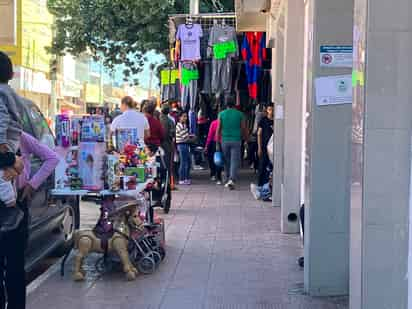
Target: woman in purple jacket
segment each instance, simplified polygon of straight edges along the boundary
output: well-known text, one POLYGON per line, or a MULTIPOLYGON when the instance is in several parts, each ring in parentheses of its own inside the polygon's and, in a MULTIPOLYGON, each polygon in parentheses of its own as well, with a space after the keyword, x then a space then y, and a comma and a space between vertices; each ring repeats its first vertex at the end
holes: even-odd
POLYGON ((32 196, 32 195, 53 172, 59 161, 57 154, 47 146, 41 143, 30 135, 23 132, 20 139, 20 150, 21 156, 19 160, 23 160, 24 169, 20 175, 12 168, 5 171, 5 177, 9 180, 16 178, 16 183, 19 194, 17 206, 23 210, 24 214, 24 218, 18 228, 10 232, 1 240, 0 247, 6 249, 0 251, 0 309, 6 308, 6 297, 7 299, 7 309, 24 309, 26 301, 25 262, 25 253, 28 237, 28 215, 27 202, 32 196), (31 177, 31 156, 35 156, 43 162, 39 170, 31 177))

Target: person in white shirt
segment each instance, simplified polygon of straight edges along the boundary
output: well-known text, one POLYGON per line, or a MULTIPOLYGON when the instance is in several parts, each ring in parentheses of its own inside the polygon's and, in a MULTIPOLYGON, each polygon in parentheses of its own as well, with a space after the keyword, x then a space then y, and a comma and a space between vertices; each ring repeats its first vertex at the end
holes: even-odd
POLYGON ((150 136, 150 128, 149 123, 146 117, 141 113, 136 110, 136 105, 134 101, 130 96, 127 96, 122 99, 120 108, 122 112, 122 114, 116 117, 112 122, 110 129, 112 135, 115 134, 117 129, 137 129, 137 132, 139 140, 143 140, 149 136, 150 136))

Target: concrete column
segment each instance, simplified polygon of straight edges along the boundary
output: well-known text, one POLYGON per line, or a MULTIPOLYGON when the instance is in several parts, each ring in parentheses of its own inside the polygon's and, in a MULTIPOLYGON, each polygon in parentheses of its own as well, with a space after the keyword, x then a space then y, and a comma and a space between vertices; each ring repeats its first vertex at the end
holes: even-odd
POLYGON ((349 291, 349 229, 351 148, 352 104, 317 106, 315 96, 315 80, 320 77, 351 74, 351 68, 342 68, 320 67, 320 47, 326 45, 352 46, 353 40, 353 0, 308 0, 307 4, 309 38, 308 86, 308 101, 307 152, 308 162, 305 204, 305 259, 304 280, 306 292, 314 296, 347 295, 349 291))
POLYGON ((303 109, 302 94, 303 90, 304 36, 304 2, 301 0, 288 0, 286 7, 285 22, 285 57, 284 70, 285 82, 284 86, 285 90, 285 97, 284 150, 284 179, 282 197, 281 220, 281 228, 283 233, 299 233, 300 227, 298 218, 301 199, 301 169, 302 147, 302 113, 303 109))
POLYGON ((352 183, 351 222, 351 264, 350 309, 412 308, 411 294, 408 301, 408 279, 411 286, 412 269, 408 267, 408 238, 410 203, 410 185, 412 105, 412 57, 412 8, 410 0, 379 1, 355 0, 355 62, 354 73, 356 84, 354 91, 354 136, 353 141, 354 155, 352 183))
MULTIPOLYGON (((281 114, 284 110, 283 76, 284 60, 284 33, 282 28, 277 30, 276 41, 276 45, 272 59, 273 63, 272 70, 273 79, 272 83, 273 89, 272 94, 275 105, 274 134, 275 138, 274 143, 274 167, 273 190, 273 206, 277 207, 281 207, 281 201, 283 178, 283 170, 284 130, 284 115, 281 114)), ((277 26, 280 26, 279 21, 277 26)))

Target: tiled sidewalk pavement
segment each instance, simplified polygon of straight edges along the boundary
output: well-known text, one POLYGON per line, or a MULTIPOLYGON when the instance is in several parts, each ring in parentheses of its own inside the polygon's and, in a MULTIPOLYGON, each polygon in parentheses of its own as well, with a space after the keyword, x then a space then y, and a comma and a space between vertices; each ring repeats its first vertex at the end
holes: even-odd
MULTIPOLYGON (((280 209, 273 208, 268 204, 254 201, 248 189, 248 183, 242 183, 237 191, 229 192, 220 187, 206 182, 204 175, 203 180, 198 177, 190 188, 181 188, 174 196, 173 209, 169 215, 165 216, 167 223, 167 258, 154 275, 140 276, 135 282, 126 282, 122 274, 113 272, 99 276, 94 269, 95 256, 88 259, 88 281, 84 283, 74 283, 68 275, 63 279, 56 273, 29 295, 28 309, 112 309, 138 308, 143 309, 282 309, 337 309, 348 308, 346 298, 313 298, 302 295, 303 272, 296 263, 296 259, 302 252, 300 236, 292 235, 284 235, 280 233, 280 209)), ((242 174, 244 179, 251 178, 251 175, 242 174)))

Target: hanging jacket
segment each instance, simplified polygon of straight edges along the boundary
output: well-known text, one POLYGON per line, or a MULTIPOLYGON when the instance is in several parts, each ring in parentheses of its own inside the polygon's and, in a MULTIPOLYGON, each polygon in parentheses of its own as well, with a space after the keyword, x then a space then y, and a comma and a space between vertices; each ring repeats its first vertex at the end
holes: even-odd
POLYGON ((258 94, 258 86, 260 79, 262 68, 263 62, 267 57, 265 45, 266 43, 266 38, 265 33, 261 32, 246 32, 243 40, 241 52, 243 60, 246 61, 246 70, 248 81, 249 94, 251 98, 256 99, 258 94))

